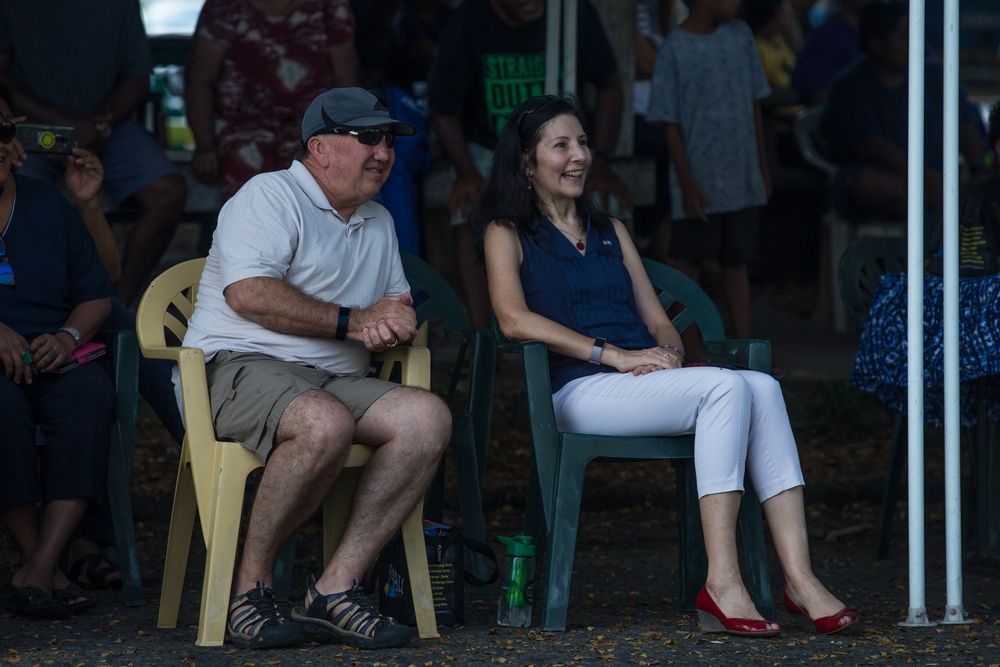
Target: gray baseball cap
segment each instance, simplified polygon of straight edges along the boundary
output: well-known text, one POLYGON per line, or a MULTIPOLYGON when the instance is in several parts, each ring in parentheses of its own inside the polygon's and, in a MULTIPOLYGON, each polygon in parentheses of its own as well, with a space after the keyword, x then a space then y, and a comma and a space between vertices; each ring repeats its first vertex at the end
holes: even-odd
POLYGON ((326 91, 315 98, 304 113, 301 125, 301 139, 303 146, 313 136, 332 128, 358 129, 375 128, 387 125, 391 126, 392 132, 398 135, 412 135, 416 133, 415 127, 391 118, 386 107, 372 94, 365 89, 353 87, 351 88, 336 88, 326 91))

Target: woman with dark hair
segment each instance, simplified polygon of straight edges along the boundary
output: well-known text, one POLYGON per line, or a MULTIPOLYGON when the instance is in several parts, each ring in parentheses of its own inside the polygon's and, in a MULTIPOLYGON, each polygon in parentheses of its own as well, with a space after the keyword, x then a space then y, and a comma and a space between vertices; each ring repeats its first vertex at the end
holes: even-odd
POLYGON ((789 612, 810 618, 819 632, 834 633, 860 620, 819 582, 810 566, 799 461, 779 385, 769 375, 710 367, 685 368, 681 338, 662 308, 623 223, 595 209, 583 191, 592 157, 576 100, 549 96, 532 98, 513 111, 500 138, 491 172, 471 223, 484 248, 491 301, 502 332, 513 340, 539 340, 547 344, 557 425, 563 431, 622 436, 668 435, 694 432, 699 501, 709 565, 706 584, 695 601, 703 631, 767 637, 779 634, 778 624, 762 619, 743 584, 737 559, 736 526, 745 468, 761 500, 786 579, 785 604, 789 612))

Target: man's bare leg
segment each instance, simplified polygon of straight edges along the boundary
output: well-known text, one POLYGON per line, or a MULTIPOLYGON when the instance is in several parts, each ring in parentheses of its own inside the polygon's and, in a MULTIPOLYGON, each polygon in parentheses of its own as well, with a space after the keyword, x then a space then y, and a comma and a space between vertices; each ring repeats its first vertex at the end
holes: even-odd
POLYGON ((408 387, 399 387, 388 392, 376 401, 357 423, 356 438, 361 442, 374 446, 376 450, 362 472, 354 497, 353 508, 342 541, 315 586, 319 593, 326 595, 351 589, 355 578, 360 579, 366 570, 423 496, 435 473, 442 453, 449 440, 451 429, 451 414, 444 402, 430 392, 408 387))
POLYGON ((233 578, 232 594, 237 595, 255 587, 258 580, 271 583, 275 559, 282 546, 295 530, 317 510, 342 469, 354 438, 355 422, 348 408, 325 391, 316 390, 304 393, 293 400, 282 414, 275 438, 277 444, 269 458, 257 492, 249 523, 242 557, 233 578))

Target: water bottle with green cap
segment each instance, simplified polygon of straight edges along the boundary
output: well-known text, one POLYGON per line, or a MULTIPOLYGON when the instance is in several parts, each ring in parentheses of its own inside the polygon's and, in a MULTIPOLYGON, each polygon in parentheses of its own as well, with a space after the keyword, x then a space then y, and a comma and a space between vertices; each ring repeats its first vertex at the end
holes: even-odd
POLYGON ((534 589, 535 548, 530 535, 518 535, 511 538, 502 536, 497 539, 506 546, 506 565, 503 570, 504 575, 502 580, 497 619, 499 625, 513 627, 530 627, 534 589))

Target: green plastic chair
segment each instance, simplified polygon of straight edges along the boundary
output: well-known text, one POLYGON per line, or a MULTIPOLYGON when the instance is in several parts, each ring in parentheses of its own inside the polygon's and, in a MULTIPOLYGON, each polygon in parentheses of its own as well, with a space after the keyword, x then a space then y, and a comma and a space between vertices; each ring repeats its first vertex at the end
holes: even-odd
MULTIPOLYGON (((453 413, 451 450, 455 459, 463 533, 472 539, 485 542, 485 531, 481 497, 489 443, 495 380, 497 345, 490 330, 473 330, 468 323, 461 299, 445 278, 427 262, 408 252, 400 251, 404 270, 414 300, 418 325, 439 320, 446 337, 459 339, 459 346, 445 398, 453 413), (471 343, 468 401, 463 406, 456 405, 457 388, 471 343)), ((443 506, 443 465, 442 472, 432 486, 425 504, 425 515, 440 522, 443 506)), ((487 562, 470 553, 469 560, 471 573, 483 580, 488 579, 487 562)), ((484 588, 472 595, 488 594, 488 590, 484 588)))
MULTIPOLYGON (((503 337, 494 319, 495 334, 503 351, 523 353, 528 405, 534 448, 533 464, 527 499, 526 532, 534 537, 542 567, 542 608, 540 628, 551 632, 565 629, 585 469, 591 461, 637 461, 670 459, 676 468, 680 567, 679 572, 680 603, 684 609, 693 610, 695 597, 706 579, 707 568, 694 469, 694 435, 662 437, 614 437, 562 432, 556 430, 546 346, 541 342, 514 343, 503 337)), ((726 340, 722 321, 712 301, 695 283, 677 271, 653 260, 643 260, 648 274, 675 326, 680 332, 696 324, 701 334, 705 355, 714 362, 742 365, 763 372, 771 371, 770 344, 762 340, 744 341, 726 340)), ((749 589, 759 611, 767 618, 774 618, 760 504, 747 479, 738 521, 746 559, 749 589)))
POLYGON ((106 354, 112 366, 114 383, 117 394, 116 419, 112 432, 108 484, 110 508, 126 606, 141 606, 146 604, 143 593, 130 496, 131 475, 134 457, 138 402, 138 368, 139 350, 135 332, 127 330, 99 333, 94 340, 103 343, 108 347, 106 354))

